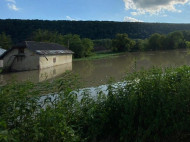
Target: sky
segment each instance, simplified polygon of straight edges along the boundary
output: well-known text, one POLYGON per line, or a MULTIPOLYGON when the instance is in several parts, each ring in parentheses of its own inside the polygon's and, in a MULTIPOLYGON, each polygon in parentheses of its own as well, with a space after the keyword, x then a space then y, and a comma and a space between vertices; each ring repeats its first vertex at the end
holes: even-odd
POLYGON ((132 22, 142 22, 165 23, 190 23, 190 0, 0 0, 0 19, 29 19, 52 20, 73 20, 80 21, 78 20, 88 21, 86 20, 95 21, 114 21, 127 22, 125 21, 132 22))

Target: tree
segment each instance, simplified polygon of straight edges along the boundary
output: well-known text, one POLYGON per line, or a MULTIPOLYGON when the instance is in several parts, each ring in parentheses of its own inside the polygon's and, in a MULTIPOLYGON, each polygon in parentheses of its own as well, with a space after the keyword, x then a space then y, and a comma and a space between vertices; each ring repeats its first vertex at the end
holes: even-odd
POLYGON ((68 48, 74 52, 74 57, 79 58, 83 57, 84 55, 84 49, 82 45, 82 42, 79 35, 75 35, 69 34, 68 35, 64 35, 63 38, 64 45, 68 47, 66 48, 68 48))
POLYGON ((164 49, 165 36, 163 35, 161 35, 157 33, 153 34, 152 34, 148 41, 148 50, 160 50, 164 49))
POLYGON ((75 34, 76 35, 68 34, 63 36, 57 32, 52 32, 45 30, 40 30, 40 29, 34 32, 33 31, 32 37, 31 39, 35 41, 44 42, 48 42, 57 43, 65 46, 74 52, 74 57, 80 58, 83 57, 90 56, 92 54, 93 46, 93 42, 89 39, 87 38, 81 39, 80 36, 75 34))
POLYGON ((92 41, 93 40, 87 39, 89 38, 85 38, 81 40, 83 41, 82 42, 84 49, 84 56, 86 57, 91 55, 92 53, 92 52, 94 45, 92 41))
POLYGON ((127 34, 117 34, 115 38, 115 39, 112 40, 113 51, 116 52, 131 51, 131 50, 135 45, 135 41, 130 39, 129 39, 127 34))
POLYGON ((11 48, 12 44, 12 42, 11 37, 7 35, 3 32, 3 33, 0 34, 0 47, 7 50, 11 48))
POLYGON ((50 32, 52 31, 37 29, 39 30, 34 31, 32 34, 32 35, 31 39, 35 41, 42 42, 51 42, 56 43, 63 44, 63 36, 57 32, 50 32))
POLYGON ((184 48, 185 46, 185 42, 184 37, 182 33, 183 32, 180 32, 176 31, 178 32, 173 32, 167 35, 167 41, 166 39, 167 48, 170 49, 184 48))
POLYGON ((133 51, 143 51, 147 50, 148 44, 148 40, 147 39, 143 40, 142 39, 138 39, 137 41, 136 39, 136 43, 133 49, 133 51))
POLYGON ((92 53, 93 48, 93 44, 92 40, 91 40, 87 38, 81 39, 80 36, 75 34, 76 35, 69 34, 68 35, 64 35, 63 37, 64 45, 66 46, 74 52, 74 57, 78 58, 90 56, 92 53))
POLYGON ((186 48, 190 48, 190 41, 186 41, 185 44, 186 42, 186 48))
POLYGON ((93 40, 94 46, 94 50, 96 51, 107 50, 111 50, 112 48, 112 40, 110 39, 101 39, 97 40, 93 40))

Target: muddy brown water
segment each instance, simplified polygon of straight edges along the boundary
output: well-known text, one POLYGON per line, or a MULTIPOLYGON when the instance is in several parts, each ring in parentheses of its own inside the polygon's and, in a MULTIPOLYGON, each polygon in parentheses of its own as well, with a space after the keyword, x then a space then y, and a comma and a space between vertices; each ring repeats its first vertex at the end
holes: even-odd
POLYGON ((29 80, 33 82, 40 82, 53 79, 59 78, 65 71, 69 70, 79 75, 84 83, 85 87, 89 87, 102 85, 107 83, 107 82, 111 77, 118 81, 119 81, 125 76, 126 72, 132 72, 135 70, 147 69, 154 66, 165 67, 175 67, 183 65, 190 65, 190 51, 186 50, 172 50, 168 51, 158 51, 140 52, 126 53, 121 55, 117 57, 111 58, 94 60, 82 61, 73 61, 73 63, 66 64, 59 66, 54 67, 41 70, 28 71, 4 74, 0 74, 0 82, 3 83, 13 81, 11 80, 24 81, 29 80))

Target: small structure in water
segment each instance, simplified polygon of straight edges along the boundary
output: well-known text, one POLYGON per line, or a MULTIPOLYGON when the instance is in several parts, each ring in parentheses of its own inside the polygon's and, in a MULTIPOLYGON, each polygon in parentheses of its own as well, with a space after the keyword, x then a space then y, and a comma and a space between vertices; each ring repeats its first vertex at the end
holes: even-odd
POLYGON ((64 64, 72 62, 72 58, 73 52, 70 50, 61 45, 53 43, 39 42, 29 41, 25 41, 25 42, 18 44, 14 46, 9 50, 4 53, 0 56, 0 60, 3 60, 3 68, 8 71, 23 71, 41 69, 51 67, 64 64))

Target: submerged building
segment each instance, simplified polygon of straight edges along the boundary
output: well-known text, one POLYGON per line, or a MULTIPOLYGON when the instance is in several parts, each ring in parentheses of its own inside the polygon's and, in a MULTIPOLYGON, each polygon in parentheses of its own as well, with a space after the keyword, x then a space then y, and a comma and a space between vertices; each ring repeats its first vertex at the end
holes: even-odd
POLYGON ((5 70, 16 71, 26 71, 31 70, 42 69, 55 66, 61 65, 63 64, 72 62, 72 58, 73 52, 70 50, 61 45, 53 43, 39 42, 29 41, 25 41, 25 42, 18 44, 14 46, 9 50, 8 50, 0 56, 0 60, 3 60, 3 68, 7 69, 5 70))

